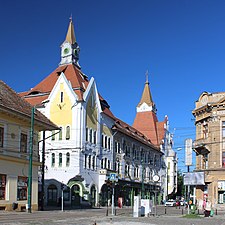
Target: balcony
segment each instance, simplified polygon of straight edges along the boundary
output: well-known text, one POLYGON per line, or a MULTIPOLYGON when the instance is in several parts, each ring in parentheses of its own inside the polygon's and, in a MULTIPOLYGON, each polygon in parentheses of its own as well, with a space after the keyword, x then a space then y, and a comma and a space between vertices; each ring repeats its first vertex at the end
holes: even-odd
POLYGON ((193 147, 194 151, 198 153, 199 154, 208 154, 210 151, 208 144, 209 144, 209 140, 208 138, 204 139, 203 138, 201 139, 195 140, 193 143, 193 147))

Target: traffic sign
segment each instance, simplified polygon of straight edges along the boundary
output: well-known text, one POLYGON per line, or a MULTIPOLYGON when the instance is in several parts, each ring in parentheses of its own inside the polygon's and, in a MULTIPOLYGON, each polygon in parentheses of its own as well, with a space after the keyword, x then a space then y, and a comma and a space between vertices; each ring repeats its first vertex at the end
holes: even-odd
POLYGON ((117 176, 116 175, 118 174, 114 173, 110 173, 110 178, 109 176, 110 181, 116 181, 117 180, 117 176))

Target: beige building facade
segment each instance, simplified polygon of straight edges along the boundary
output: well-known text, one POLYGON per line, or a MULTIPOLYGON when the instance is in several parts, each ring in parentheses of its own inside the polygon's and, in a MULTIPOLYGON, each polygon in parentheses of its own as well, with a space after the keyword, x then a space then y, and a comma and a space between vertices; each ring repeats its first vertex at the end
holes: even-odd
POLYGON ((196 172, 204 172, 205 178, 205 185, 199 186, 196 187, 196 200, 202 200, 207 197, 216 207, 225 205, 225 92, 211 93, 203 92, 200 96, 196 103, 195 108, 192 112, 195 118, 196 134, 196 139, 193 147, 196 154, 196 172))
POLYGON ((44 130, 54 130, 58 128, 38 111, 35 112, 33 124, 33 141, 31 138, 31 118, 32 106, 20 97, 8 86, 4 82, 0 80, 0 210, 5 210, 9 211, 14 210, 21 211, 26 210, 28 201, 29 190, 29 176, 31 181, 32 190, 30 193, 31 197, 31 206, 32 210, 38 210, 38 169, 40 165, 38 150, 38 132, 44 130), (32 159, 32 171, 29 165, 29 164, 31 157, 32 159), (32 157, 30 154, 31 146, 32 144, 32 157), (28 175, 32 172, 32 176, 28 175))

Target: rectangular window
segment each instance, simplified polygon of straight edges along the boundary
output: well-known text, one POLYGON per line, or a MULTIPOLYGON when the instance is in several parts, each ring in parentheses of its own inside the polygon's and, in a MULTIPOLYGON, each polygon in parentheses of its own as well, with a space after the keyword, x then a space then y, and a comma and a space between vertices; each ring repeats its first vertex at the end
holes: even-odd
POLYGON ((201 169, 208 169, 208 154, 204 154, 202 158, 203 160, 203 168, 201 169))
POLYGON ((59 167, 62 167, 62 153, 59 153, 59 167))
POLYGON ((26 153, 27 151, 27 135, 22 133, 21 132, 20 145, 20 152, 26 153))
POLYGON ((222 152, 222 167, 225 168, 225 152, 222 152))
POLYGON ((17 200, 27 200, 27 177, 23 177, 19 176, 18 178, 17 187, 17 200))
POLYGON ((0 147, 3 147, 4 133, 4 128, 2 127, 0 127, 0 147))
POLYGON ((60 97, 60 102, 63 103, 63 92, 61 92, 60 97))
POLYGON ((223 120, 222 125, 222 148, 225 149, 225 123, 223 120))
POLYGON ((6 175, 2 174, 0 174, 0 200, 5 200, 6 185, 6 175))

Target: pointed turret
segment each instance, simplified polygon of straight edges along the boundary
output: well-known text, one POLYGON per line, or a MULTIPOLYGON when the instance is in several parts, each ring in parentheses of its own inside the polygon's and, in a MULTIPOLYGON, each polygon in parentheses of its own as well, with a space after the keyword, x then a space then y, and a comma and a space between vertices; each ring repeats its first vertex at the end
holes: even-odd
POLYGON ((80 68, 79 62, 79 55, 80 49, 78 44, 76 41, 75 33, 74 30, 74 26, 72 21, 72 17, 71 16, 68 29, 65 41, 63 43, 61 46, 61 60, 60 65, 62 65, 73 64, 79 68, 80 68))
POLYGON ((137 112, 148 111, 154 111, 156 114, 156 110, 155 105, 153 101, 149 85, 148 76, 148 71, 146 71, 146 80, 144 88, 141 99, 138 105, 137 106, 137 112))
POLYGON ((138 105, 139 108, 143 103, 146 103, 149 107, 153 107, 154 106, 154 102, 153 102, 150 89, 148 79, 148 70, 146 73, 146 80, 144 88, 142 95, 142 97, 138 105))
POLYGON ((67 41, 72 45, 76 42, 75 31, 74 33, 74 28, 72 20, 72 18, 70 18, 70 21, 66 37, 66 41, 67 41))
POLYGON ((133 124, 133 127, 141 132, 149 138, 153 144, 157 145, 159 144, 158 139, 158 135, 157 126, 158 120, 157 118, 155 105, 152 99, 148 78, 148 70, 146 73, 146 80, 144 88, 141 99, 136 109, 137 113, 133 124))

